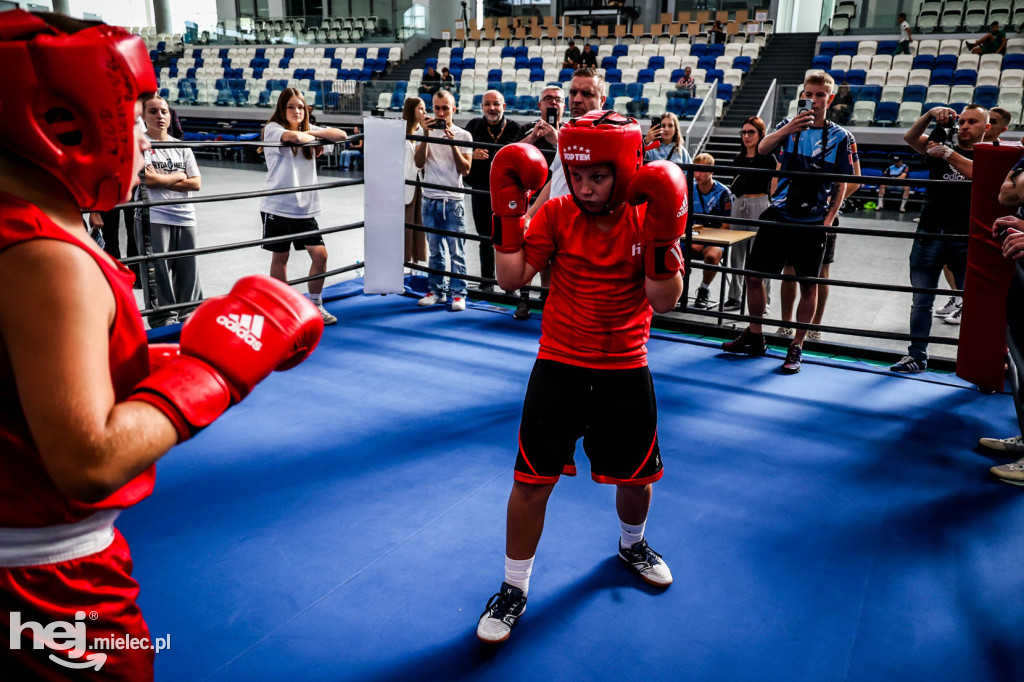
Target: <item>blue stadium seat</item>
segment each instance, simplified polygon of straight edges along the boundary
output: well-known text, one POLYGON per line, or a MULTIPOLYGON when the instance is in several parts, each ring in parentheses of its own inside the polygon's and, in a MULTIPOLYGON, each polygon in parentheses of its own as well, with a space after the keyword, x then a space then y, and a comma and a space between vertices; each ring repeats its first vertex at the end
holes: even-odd
POLYGON ((931 85, 950 85, 952 84, 954 72, 950 69, 936 69, 932 71, 930 82, 931 85))
POLYGON ((606 56, 601 60, 600 68, 609 69, 616 68, 617 62, 617 57, 611 56, 606 56))
POLYGON ((671 74, 670 79, 674 83, 684 76, 684 69, 680 68, 681 69, 674 69, 671 74))
POLYGON ((628 55, 628 46, 624 44, 617 44, 613 46, 612 56, 616 57, 628 55))
POLYGON ((627 96, 632 100, 639 100, 642 96, 644 87, 641 82, 626 84, 624 88, 624 95, 627 96))
POLYGON ((605 81, 608 83, 621 83, 621 70, 617 69, 607 69, 605 76, 605 81))
POLYGON ((997 105, 999 94, 999 87, 995 86, 980 86, 975 89, 974 98, 974 102, 988 109, 997 105))
POLYGON ((752 63, 751 57, 747 56, 741 56, 734 58, 732 67, 740 70, 748 74, 751 69, 752 63))
MULTIPOLYGON (((452 67, 450 70, 450 74, 456 83, 460 83, 463 70, 464 69, 452 67)), ((375 68, 373 72, 378 72, 375 68)))
POLYGON ((875 116, 874 120, 876 124, 890 125, 895 123, 898 117, 899 103, 895 102, 879 102, 875 110, 875 116))
POLYGON ((365 68, 359 71, 358 80, 362 82, 369 82, 372 78, 372 70, 365 68))
POLYGON ((535 57, 528 60, 530 70, 537 69, 544 69, 544 62, 543 58, 535 57))
POLYGON ((926 112, 934 108, 939 107, 946 107, 947 104, 943 102, 926 102, 922 108, 922 113, 926 112))
POLYGON ((860 87, 859 92, 856 98, 856 101, 870 101, 878 103, 881 97, 882 87, 877 85, 864 85, 860 87))
POLYGON ((706 73, 705 79, 705 83, 710 83, 716 80, 721 84, 724 80, 724 71, 717 69, 709 69, 706 73))
POLYGON ((706 55, 712 57, 719 57, 724 55, 725 51, 725 43, 714 43, 707 45, 706 55))
POLYGON ((515 96, 517 87, 516 82, 513 81, 509 82, 505 82, 501 84, 501 89, 507 101, 511 97, 515 96))
POLYGON ((653 82, 654 78, 654 70, 648 68, 639 70, 636 82, 641 83, 648 83, 653 82))
POLYGON ((883 40, 878 42, 876 54, 881 55, 891 55, 895 50, 899 42, 895 40, 883 40))
POLYGON ((491 69, 488 73, 487 79, 489 83, 494 82, 500 82, 502 79, 502 69, 491 69))
POLYGON ((917 102, 924 103, 927 90, 926 86, 920 85, 909 85, 904 88, 903 98, 903 102, 917 102))
POLYGON ((271 91, 265 89, 260 92, 258 102, 258 106, 270 106, 271 95, 271 91))
POLYGON ((846 71, 839 69, 831 69, 827 72, 833 79, 835 83, 841 83, 846 80, 846 71))
MULTIPOLYGON (((861 172, 861 176, 865 178, 872 177, 882 177, 884 173, 882 169, 866 167, 862 167, 861 172)), ((861 184, 861 189, 865 189, 871 191, 878 189, 878 184, 867 181, 862 183, 861 184)))
POLYGON ((572 80, 573 69, 566 68, 560 70, 559 75, 559 82, 567 82, 572 80))
POLYGON ((956 55, 943 54, 936 57, 933 69, 946 69, 955 70, 958 59, 956 55))
MULTIPOLYGON (((218 58, 223 59, 228 58, 229 52, 229 48, 222 48, 218 50, 218 58)), ((294 52, 294 48, 288 48, 283 53, 285 57, 289 57, 293 56, 294 52)))
POLYGON ((707 70, 716 69, 716 57, 706 56, 699 59, 698 62, 697 68, 707 70))
POLYGON ((389 109, 392 111, 400 111, 402 110, 405 98, 405 92, 393 91, 389 109))
POLYGON ((649 111, 649 98, 638 98, 640 99, 629 101, 627 104, 627 110, 629 114, 637 118, 646 117, 649 111))
POLYGON ((1004 58, 1002 66, 1003 70, 1017 70, 1024 69, 1024 54, 1015 53, 1006 55, 1004 58))
MULTIPOLYGON (((463 69, 476 69, 476 59, 474 58, 463 59, 463 69)), ((386 62, 386 58, 384 61, 386 62)))
POLYGON ((818 55, 813 58, 811 68, 823 70, 827 71, 831 68, 832 58, 831 56, 818 55))
POLYGON ((707 54, 707 45, 698 43, 691 46, 690 51, 690 57, 696 57, 699 59, 705 57, 707 54))
POLYGON ((626 84, 619 82, 614 83, 608 83, 608 97, 622 97, 626 95, 626 84))
POLYGON ((461 59, 464 54, 464 48, 460 47, 453 47, 450 54, 451 59, 457 59, 455 58, 461 59))
POLYGON ((511 46, 506 46, 502 48, 500 56, 501 56, 501 59, 510 58, 515 58, 515 47, 511 46))
MULTIPOLYGON (((457 59, 453 57, 449 63, 449 67, 450 71, 456 69, 462 70, 461 69, 465 68, 463 62, 461 58, 457 59)), ((381 60, 376 60, 377 64, 381 60)))
POLYGON ((823 41, 819 47, 819 55, 833 56, 837 53, 838 47, 838 41, 823 41))
POLYGON ((955 102, 947 104, 951 109, 955 110, 958 115, 962 112, 965 107, 970 103, 968 102, 955 102))
POLYGON ((606 98, 605 104, 603 108, 605 110, 613 110, 615 98, 610 96, 606 98))
POLYGON ((717 91, 717 99, 721 100, 726 103, 731 102, 733 97, 733 85, 724 83, 719 83, 717 91))
POLYGON ((528 48, 524 45, 519 45, 515 47, 515 59, 524 58, 529 58, 529 53, 528 48))
POLYGON ((866 79, 866 71, 861 69, 852 69, 846 72, 846 81, 850 86, 859 85, 863 85, 866 79))
POLYGON ((667 100, 666 109, 668 112, 676 114, 678 118, 683 118, 685 113, 685 102, 688 101, 678 98, 671 98, 667 100))
POLYGON ((839 55, 854 56, 857 54, 858 46, 858 41, 843 41, 839 42, 836 54, 839 55))
POLYGON ((665 68, 665 60, 664 56, 657 55, 650 57, 648 64, 648 69, 656 70, 665 68))
MULTIPOLYGON (((266 48, 257 48, 254 53, 255 58, 261 59, 265 58, 266 54, 266 48)), ((331 52, 332 57, 334 53, 334 48, 326 48, 331 52)))
POLYGON ((959 69, 954 72, 953 81, 953 85, 975 85, 977 78, 977 71, 973 69, 959 69))
POLYGON ((684 117, 691 119, 695 116, 700 107, 703 103, 702 99, 693 98, 684 101, 686 102, 684 113, 684 117))
POLYGON ((524 57, 520 57, 516 56, 515 61, 514 67, 516 70, 525 69, 529 69, 530 67, 528 58, 524 57))
POLYGON ((482 108, 482 104, 483 94, 477 94, 473 96, 472 107, 473 111, 480 111, 482 108))
POLYGON ((530 70, 530 82, 536 82, 545 80, 545 72, 543 68, 535 68, 530 70))

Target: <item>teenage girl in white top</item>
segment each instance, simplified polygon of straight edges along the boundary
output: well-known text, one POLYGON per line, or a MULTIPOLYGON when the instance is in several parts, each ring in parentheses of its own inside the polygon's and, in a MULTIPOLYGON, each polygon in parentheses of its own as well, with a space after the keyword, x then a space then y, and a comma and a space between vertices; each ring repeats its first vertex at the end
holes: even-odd
MULTIPOLYGON (((262 140, 266 142, 285 142, 303 144, 320 139, 338 143, 346 139, 346 133, 339 129, 310 125, 306 102, 301 91, 294 88, 286 88, 280 93, 275 110, 262 132, 262 140)), ((315 218, 321 211, 319 193, 314 191, 263 197, 260 202, 264 238, 284 236, 319 229, 315 218)), ((316 159, 330 148, 324 146, 300 147, 263 147, 269 173, 263 189, 281 189, 317 184, 316 159)), ((270 276, 287 282, 287 265, 289 257, 289 245, 294 245, 295 251, 304 247, 312 259, 309 276, 324 274, 327 268, 327 251, 322 238, 318 235, 264 245, 263 248, 272 252, 270 276)), ((313 279, 308 282, 309 297, 319 309, 325 324, 336 324, 337 318, 325 310, 322 304, 323 279, 313 279)))

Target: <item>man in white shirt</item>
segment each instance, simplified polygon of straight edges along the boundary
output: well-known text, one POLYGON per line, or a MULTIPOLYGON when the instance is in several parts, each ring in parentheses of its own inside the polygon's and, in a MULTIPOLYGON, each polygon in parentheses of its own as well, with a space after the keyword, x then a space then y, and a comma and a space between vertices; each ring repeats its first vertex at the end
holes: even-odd
MULTIPOLYGON (((471 148, 444 144, 421 142, 416 147, 414 158, 417 167, 424 170, 423 182, 428 183, 463 188, 462 178, 469 173, 472 161, 471 148)), ((464 195, 460 192, 423 187, 422 217, 424 226, 466 233, 464 195)), ((427 120, 428 136, 448 140, 473 141, 468 131, 454 125, 452 119, 457 107, 453 95, 444 89, 434 94, 433 103, 434 118, 427 120)), ((453 236, 427 233, 429 252, 428 266, 435 270, 445 270, 444 249, 448 250, 450 265, 449 272, 466 275, 464 239, 453 236)), ((446 302, 448 293, 452 293, 452 311, 460 311, 466 308, 466 281, 453 275, 447 284, 443 275, 428 272, 428 293, 417 302, 423 307, 446 302)))

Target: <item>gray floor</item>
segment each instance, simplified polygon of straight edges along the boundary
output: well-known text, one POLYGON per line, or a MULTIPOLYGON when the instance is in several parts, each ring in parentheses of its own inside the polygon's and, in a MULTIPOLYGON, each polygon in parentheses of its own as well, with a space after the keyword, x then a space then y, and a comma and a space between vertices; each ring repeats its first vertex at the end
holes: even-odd
MULTIPOLYGON (((834 279, 909 285, 908 257, 913 240, 841 235, 838 242, 836 263, 831 267, 834 279)), ((908 332, 910 294, 872 291, 833 286, 823 324, 877 331, 908 332)), ((218 245, 261 238, 261 226, 257 198, 196 205, 199 246, 218 245)), ((225 293, 237 279, 247 274, 269 272, 270 254, 260 248, 200 256, 199 266, 205 297, 225 293)), ((260 189, 267 173, 261 167, 199 157, 198 161, 203 175, 202 195, 252 191, 260 189)), ((361 221, 363 214, 363 186, 353 186, 321 192, 323 213, 318 220, 322 227, 361 221)), ((890 201, 893 210, 847 214, 842 221, 845 226, 914 231, 916 213, 898 214, 898 201, 890 201)), ((330 256, 329 269, 363 261, 363 235, 361 229, 324 237, 330 256)), ((853 345, 897 351, 905 350, 906 342, 825 334, 825 339, 853 345)), ((305 252, 293 252, 289 264, 289 278, 299 278, 308 274, 309 260, 305 252)), ((959 328, 935 318, 932 335, 956 338, 959 328)), ((470 274, 479 274, 479 258, 476 243, 467 242, 467 261, 470 274)), ((934 345, 931 349, 933 356, 955 358, 955 347, 934 345)), ((360 174, 330 171, 321 173, 321 181, 341 177, 356 177, 360 174)), ((329 278, 329 284, 360 276, 360 270, 329 278)), ((694 296, 700 276, 691 278, 690 296, 694 296)), ((713 301, 718 299, 718 279, 711 287, 713 301)), ((731 324, 727 322, 722 336, 732 335, 731 324)), ((773 301, 772 316, 779 315, 779 307, 773 301)), ((472 221, 471 211, 467 210, 468 221, 472 221)))

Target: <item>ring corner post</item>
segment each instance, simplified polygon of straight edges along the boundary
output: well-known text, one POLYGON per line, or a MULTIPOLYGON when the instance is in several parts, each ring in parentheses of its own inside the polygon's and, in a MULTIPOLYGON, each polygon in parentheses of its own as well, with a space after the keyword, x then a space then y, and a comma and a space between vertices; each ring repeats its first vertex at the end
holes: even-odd
POLYGON ((405 211, 404 200, 405 154, 405 122, 401 119, 387 119, 367 116, 364 120, 364 239, 364 293, 373 294, 404 293, 404 239, 405 211))

